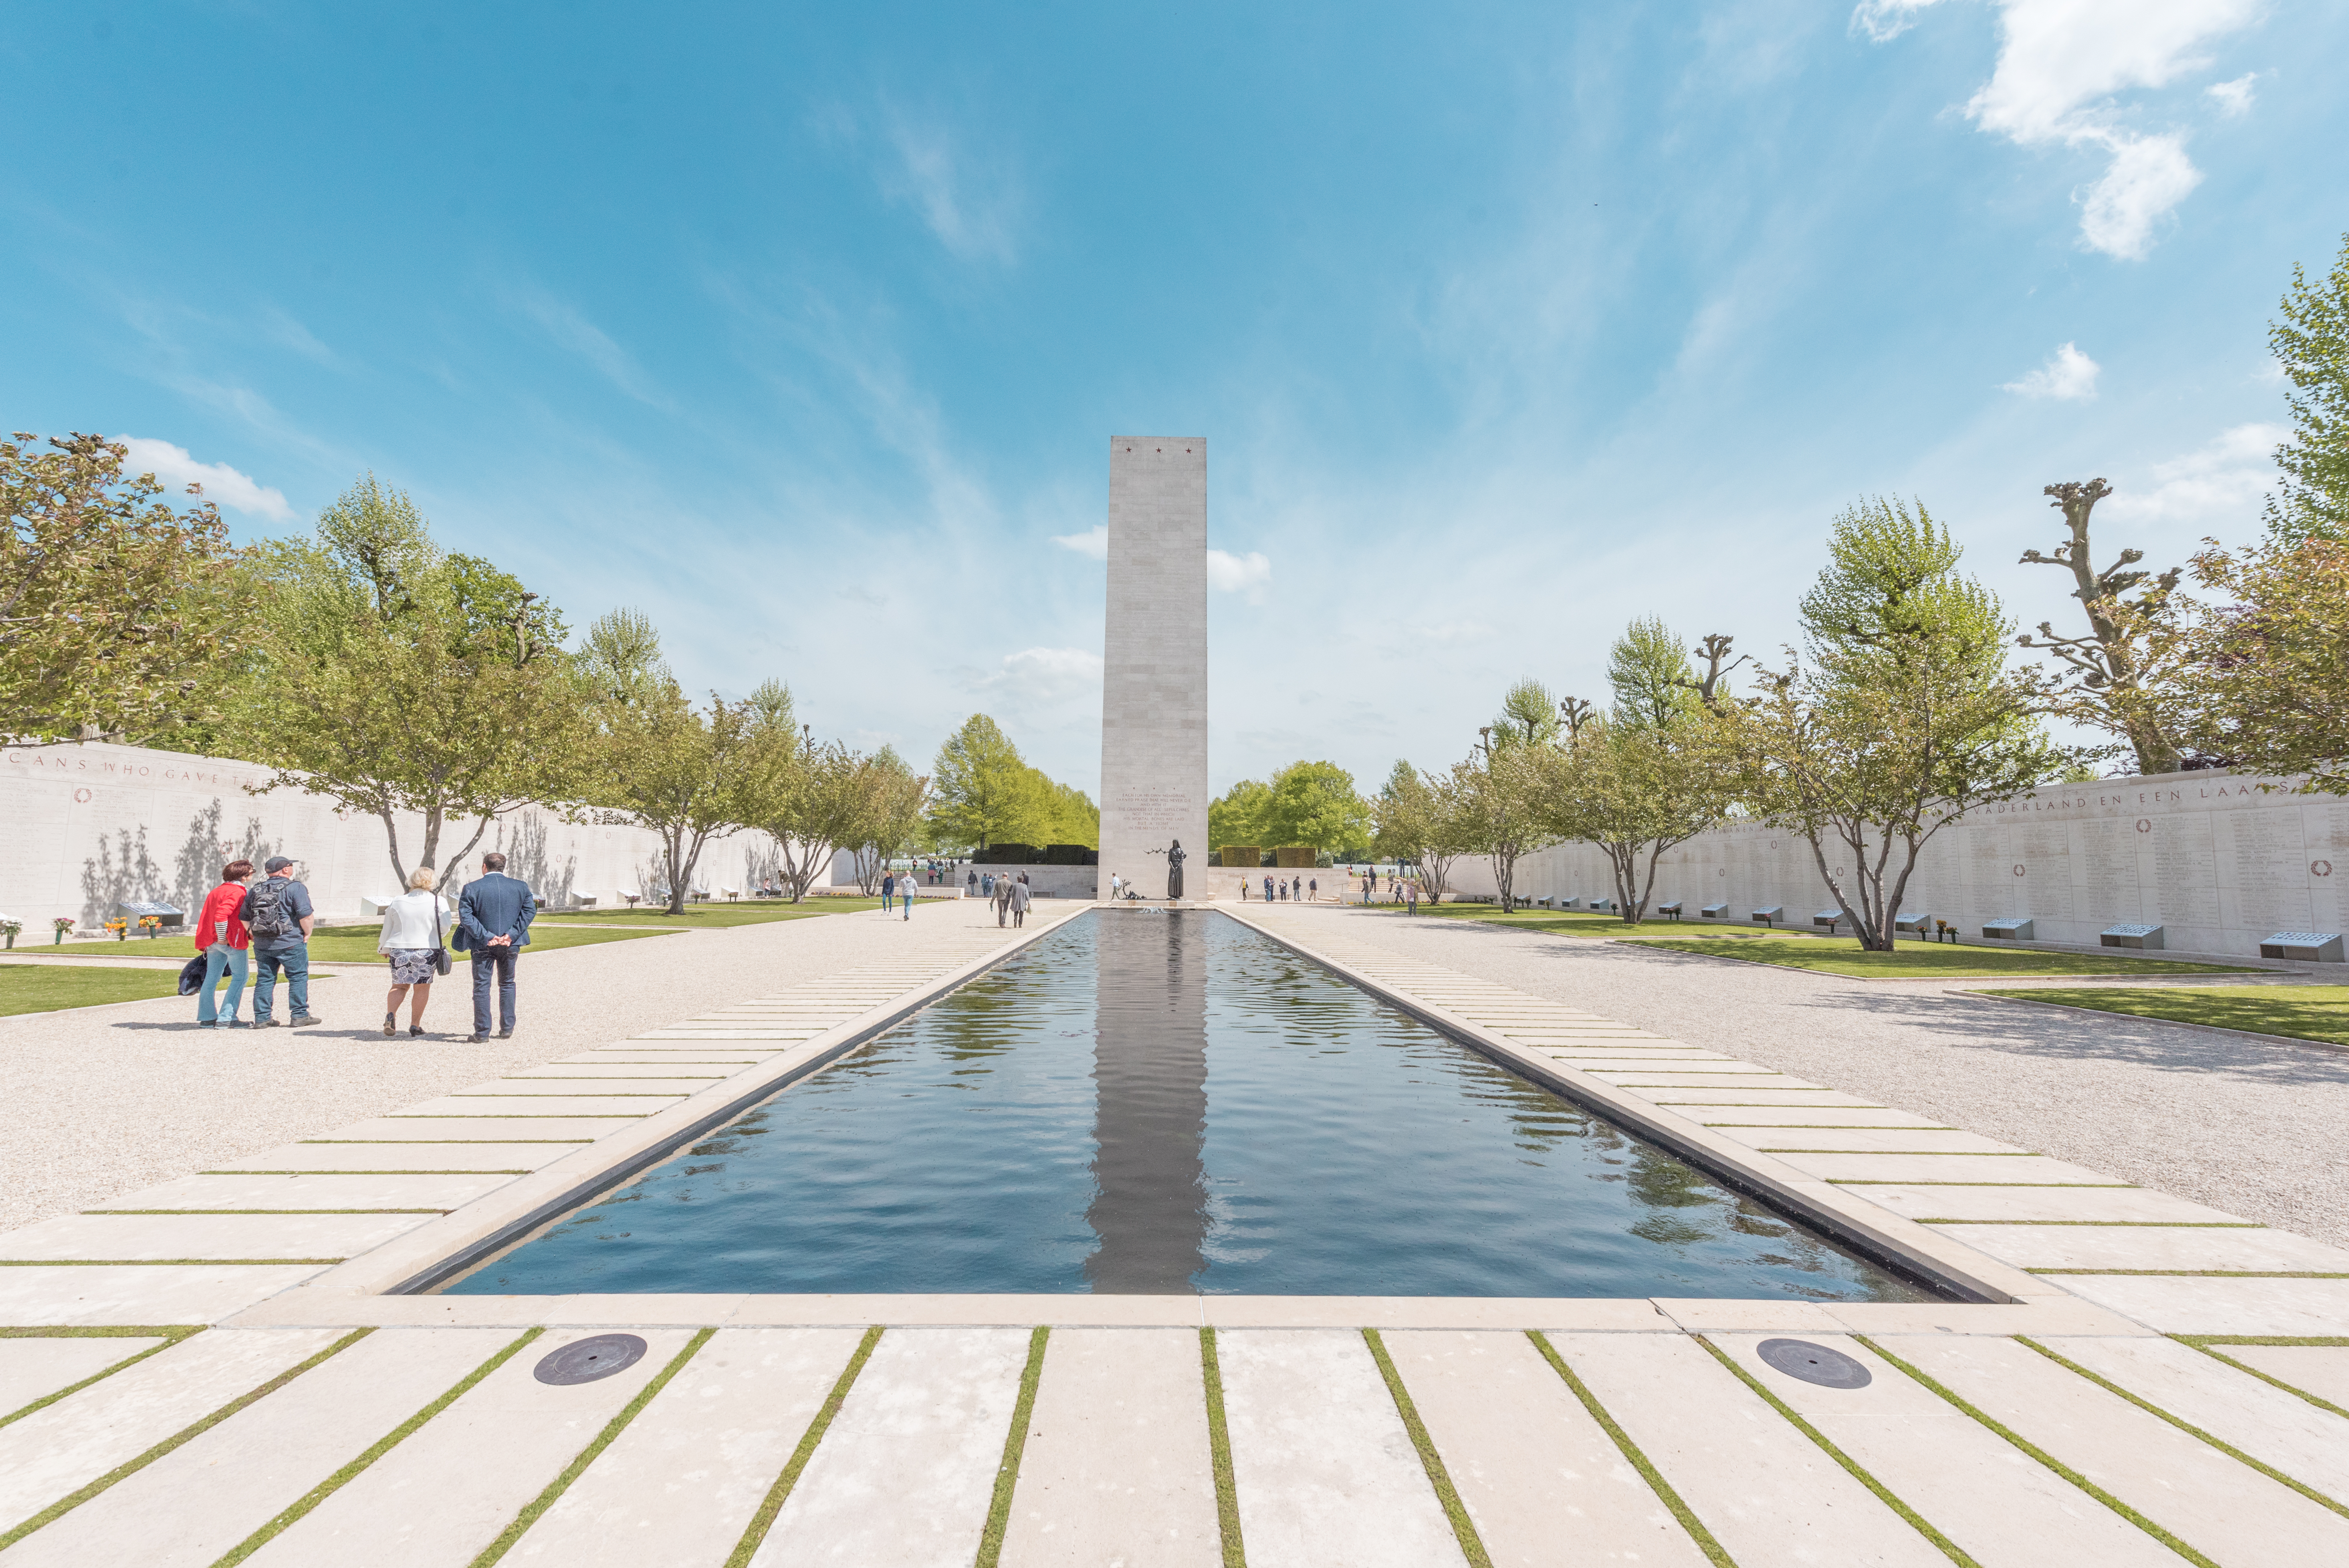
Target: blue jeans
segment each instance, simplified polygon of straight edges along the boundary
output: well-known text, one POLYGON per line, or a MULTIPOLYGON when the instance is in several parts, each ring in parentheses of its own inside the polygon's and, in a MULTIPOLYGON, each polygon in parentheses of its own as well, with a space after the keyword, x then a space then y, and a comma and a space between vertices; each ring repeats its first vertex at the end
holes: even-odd
POLYGON ((233 1023, 247 983, 249 969, 248 950, 214 943, 206 951, 207 963, 203 983, 199 993, 199 1022, 213 1023, 222 1016, 233 1023), (230 978, 224 1007, 216 1007, 215 985, 224 972, 230 978))
POLYGON ((496 983, 501 1027, 511 1032, 516 1026, 517 990, 515 967, 520 950, 512 947, 501 949, 474 949, 471 954, 473 991, 473 1032, 485 1035, 491 1031, 491 999, 493 975, 496 983))
POLYGON ((894 884, 889 888, 884 891, 884 905, 885 914, 894 910, 895 906, 895 892, 894 884))
POLYGON ((265 947, 256 943, 251 952, 256 972, 254 985, 254 1022, 264 1022, 273 1016, 274 993, 278 971, 282 968, 289 985, 291 1016, 298 1019, 309 1014, 307 988, 308 968, 306 941, 285 946, 265 947))

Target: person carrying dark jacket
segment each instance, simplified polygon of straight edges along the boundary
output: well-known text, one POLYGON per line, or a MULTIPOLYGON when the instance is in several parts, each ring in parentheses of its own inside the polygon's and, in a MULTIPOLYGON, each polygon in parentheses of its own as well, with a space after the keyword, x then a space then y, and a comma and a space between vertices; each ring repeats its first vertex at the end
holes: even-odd
POLYGON ((527 883, 503 874, 507 858, 492 851, 481 858, 483 875, 465 886, 459 902, 458 928, 470 953, 472 972, 474 1029, 467 1043, 482 1043, 490 1037, 492 984, 496 983, 501 1039, 512 1037, 517 1020, 516 965, 521 948, 530 944, 529 927, 535 914, 535 902, 527 883))

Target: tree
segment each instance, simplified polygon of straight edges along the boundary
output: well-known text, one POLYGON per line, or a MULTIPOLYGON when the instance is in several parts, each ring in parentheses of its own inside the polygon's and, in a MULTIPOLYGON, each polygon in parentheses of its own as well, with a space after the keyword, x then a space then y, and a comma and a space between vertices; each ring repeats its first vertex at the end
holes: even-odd
POLYGON ((775 841, 777 865, 793 903, 802 902, 817 873, 828 863, 836 846, 855 844, 863 838, 870 813, 871 760, 835 743, 819 746, 789 729, 789 708, 784 707, 784 725, 778 730, 768 711, 762 714, 753 697, 753 727, 765 732, 778 757, 770 775, 771 791, 759 812, 759 823, 775 841))
POLYGON ((861 889, 868 897, 875 893, 885 867, 908 847, 920 827, 930 780, 915 774, 892 748, 885 746, 872 759, 864 776, 864 804, 854 848, 854 871, 861 889))
POLYGON ((1751 662, 1751 656, 1742 655, 1733 660, 1728 657, 1734 638, 1729 634, 1708 634, 1702 640, 1699 652, 1706 665, 1705 673, 1701 678, 1692 676, 1678 683, 1694 693, 1705 709, 1717 711, 1729 695, 1723 680, 1735 668, 1751 662))
POLYGON ((699 855, 710 838, 759 825, 776 799, 780 776, 792 766, 792 736, 764 723, 751 702, 730 703, 713 694, 706 713, 696 708, 678 684, 665 674, 639 697, 610 706, 604 717, 601 797, 661 839, 660 865, 667 883, 667 913, 681 915, 699 855))
POLYGON ((1485 854, 1492 866, 1504 913, 1514 909, 1514 872, 1522 856, 1555 841, 1542 820, 1541 802, 1554 794, 1565 753, 1546 743, 1489 748, 1452 769, 1453 822, 1468 852, 1485 854))
POLYGON ((932 836, 938 844, 980 851, 991 843, 1026 841, 1016 835, 1034 810, 1034 792, 1027 767, 1019 751, 990 717, 975 713, 941 746, 934 764, 934 784, 926 820, 932 836))
POLYGON ((264 789, 295 788, 382 820, 397 885, 405 885, 409 868, 399 841, 397 813, 412 810, 425 820, 416 864, 437 867, 467 855, 496 817, 529 803, 575 796, 585 703, 559 641, 564 632, 557 612, 481 557, 440 554, 406 495, 383 490, 369 475, 321 514, 315 539, 273 544, 254 562, 247 597, 258 624, 248 654, 249 675, 228 697, 223 737, 274 772, 264 789), (476 823, 462 847, 443 861, 442 835, 470 818, 476 823))
POLYGON ((1274 772, 1258 824, 1266 846, 1308 846, 1331 851, 1356 849, 1367 843, 1372 831, 1371 811, 1357 792, 1350 773, 1332 762, 1299 760, 1274 772))
POLYGON ((2349 795, 2349 542, 2312 535, 2292 545, 2275 541, 2233 554, 2212 547, 2191 562, 2196 585, 2231 596, 2232 604, 2208 605, 2181 593, 2165 607, 2153 637, 2155 650, 2176 673, 2160 694, 2167 721, 2202 751, 2250 770, 2308 776, 2302 790, 2349 795))
POLYGON ((1736 796, 1736 786, 1708 718, 1684 714, 1669 723, 1598 722, 1568 750, 1539 810, 1543 826, 1552 837, 1591 842, 1609 859, 1619 906, 1628 924, 1640 923, 1651 895, 1661 853, 1722 823, 1736 796))
POLYGON ((2292 286, 2282 301, 2282 320, 2271 325, 2270 345, 2291 386, 2286 396, 2293 424, 2293 439, 2277 449, 2276 461, 2283 475, 2279 492, 2267 502, 2266 516, 2271 544, 2288 548, 2313 537, 2349 542, 2349 235, 2344 235, 2342 252, 2330 273, 2312 284, 2295 264, 2292 286))
POLYGON ((1242 779, 1231 787, 1225 795, 1211 801, 1208 811, 1210 845, 1219 851, 1226 845, 1263 846, 1271 841, 1265 828, 1271 802, 1271 788, 1259 779, 1242 779))
POLYGON ((1471 852, 1467 825, 1452 776, 1425 775, 1399 759, 1373 805, 1376 820, 1375 849, 1418 868, 1421 883, 1432 902, 1439 902, 1447 886, 1451 866, 1460 854, 1471 852))
POLYGON ((242 607, 226 585, 236 557, 217 509, 191 486, 191 503, 176 511, 151 474, 123 480, 127 446, 85 433, 48 438, 46 452, 30 446, 40 438, 20 431, 0 446, 0 500, 8 525, 0 537, 0 735, 32 745, 129 732, 144 735, 202 717, 202 672, 235 654, 242 607))
POLYGON ((2175 567, 2160 575, 2132 569, 2144 554, 2134 548, 2123 550, 2111 566, 2097 572, 2091 558, 2090 519, 2095 503, 2113 492, 2101 477, 2086 483, 2069 481, 2044 487, 2065 519, 2070 537, 2049 554, 2027 549, 2020 562, 2058 565, 2071 570, 2091 629, 2087 636, 2057 638, 2047 621, 2038 626, 2042 641, 2018 636, 2017 645, 2051 654, 2067 668, 2043 675, 2039 687, 2047 711, 2116 736, 2132 748, 2140 775, 2174 772, 2179 764, 2177 746, 2162 726, 2152 695, 2147 639, 2163 600, 2175 589, 2180 574, 2175 567), (2123 595, 2149 579, 2153 584, 2131 602, 2123 595))
POLYGON ((1541 682, 1527 677, 1513 685, 1505 696, 1502 709, 1492 726, 1491 745, 1503 747, 1523 743, 1548 745, 1557 742, 1562 720, 1558 703, 1541 682))
POLYGON ((1661 727, 1675 723, 1701 703, 1694 689, 1698 685, 1684 645, 1659 617, 1634 618, 1610 649, 1609 678, 1615 698, 1614 714, 1616 724, 1661 727))
POLYGON ((1801 605, 1810 657, 1764 676, 1764 691, 1725 712, 1745 794, 1760 815, 1785 825, 1811 844, 1816 868, 1865 949, 1889 951, 1906 888, 1924 842, 1973 806, 2018 795, 2058 771, 2065 758, 2037 731, 2029 686, 2004 670, 2004 643, 2012 629, 1994 595, 1955 570, 1961 549, 1923 508, 1878 500, 1849 509, 1834 521, 1827 565, 1801 605))

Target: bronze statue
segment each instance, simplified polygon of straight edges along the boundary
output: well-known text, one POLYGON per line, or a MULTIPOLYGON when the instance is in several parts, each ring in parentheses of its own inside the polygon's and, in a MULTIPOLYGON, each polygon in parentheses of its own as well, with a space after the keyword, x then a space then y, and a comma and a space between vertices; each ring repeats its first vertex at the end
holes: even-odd
POLYGON ((1171 901, 1179 901, 1183 896, 1184 887, 1183 864, 1186 857, 1178 840, 1172 841, 1170 849, 1164 851, 1150 850, 1151 854, 1164 854, 1168 861, 1167 899, 1171 901))

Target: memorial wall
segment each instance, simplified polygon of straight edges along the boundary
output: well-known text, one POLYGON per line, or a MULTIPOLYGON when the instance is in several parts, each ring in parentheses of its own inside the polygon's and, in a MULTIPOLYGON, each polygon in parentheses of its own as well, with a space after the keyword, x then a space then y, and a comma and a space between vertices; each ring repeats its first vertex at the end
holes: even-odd
MULTIPOLYGON (((1980 808, 1929 840, 1902 901, 1902 911, 1946 921, 1974 940, 1987 921, 2031 919, 2035 941, 2095 945, 2104 929, 2124 923, 2162 926, 2167 949, 2256 956, 2261 940, 2278 931, 2342 933, 2349 924, 2339 866, 2349 867, 2349 799, 2293 793, 2292 779, 2195 772, 2051 787, 2023 799, 1980 808)), ((1654 882, 1656 903, 1681 902, 1692 922, 1702 906, 1726 903, 1730 918, 1744 921, 1755 910, 1782 905, 1786 921, 1803 927, 1834 903, 1806 841, 1778 828, 1739 826, 1706 834, 1662 855, 1654 882)), ((1612 897, 1609 862, 1595 847, 1574 843, 1540 851, 1519 863, 1519 895, 1550 899, 1612 897)), ((1454 882, 1467 892, 1492 890, 1489 865, 1464 858, 1454 882)), ((1848 853, 1830 851, 1830 870, 1847 870, 1848 853)))
MULTIPOLYGON (((0 913, 26 922, 20 950, 49 942, 51 917, 69 914, 87 931, 115 913, 124 900, 160 901, 191 913, 227 860, 292 857, 322 916, 350 919, 369 912, 367 905, 398 891, 381 819, 337 810, 332 801, 288 788, 254 795, 271 770, 252 763, 98 743, 0 749, 0 913)), ((558 907, 586 894, 607 907, 659 882, 657 835, 634 826, 566 823, 551 812, 525 810, 494 822, 449 885, 478 874, 480 854, 494 848, 509 855, 509 872, 528 881, 543 903, 558 907)), ((695 886, 742 888, 771 865, 771 841, 762 833, 744 833, 710 842, 698 861, 695 886)), ((421 817, 405 812, 396 819, 405 863, 415 865, 424 839, 421 817)), ((475 829, 471 820, 443 829, 442 870, 475 829)))

